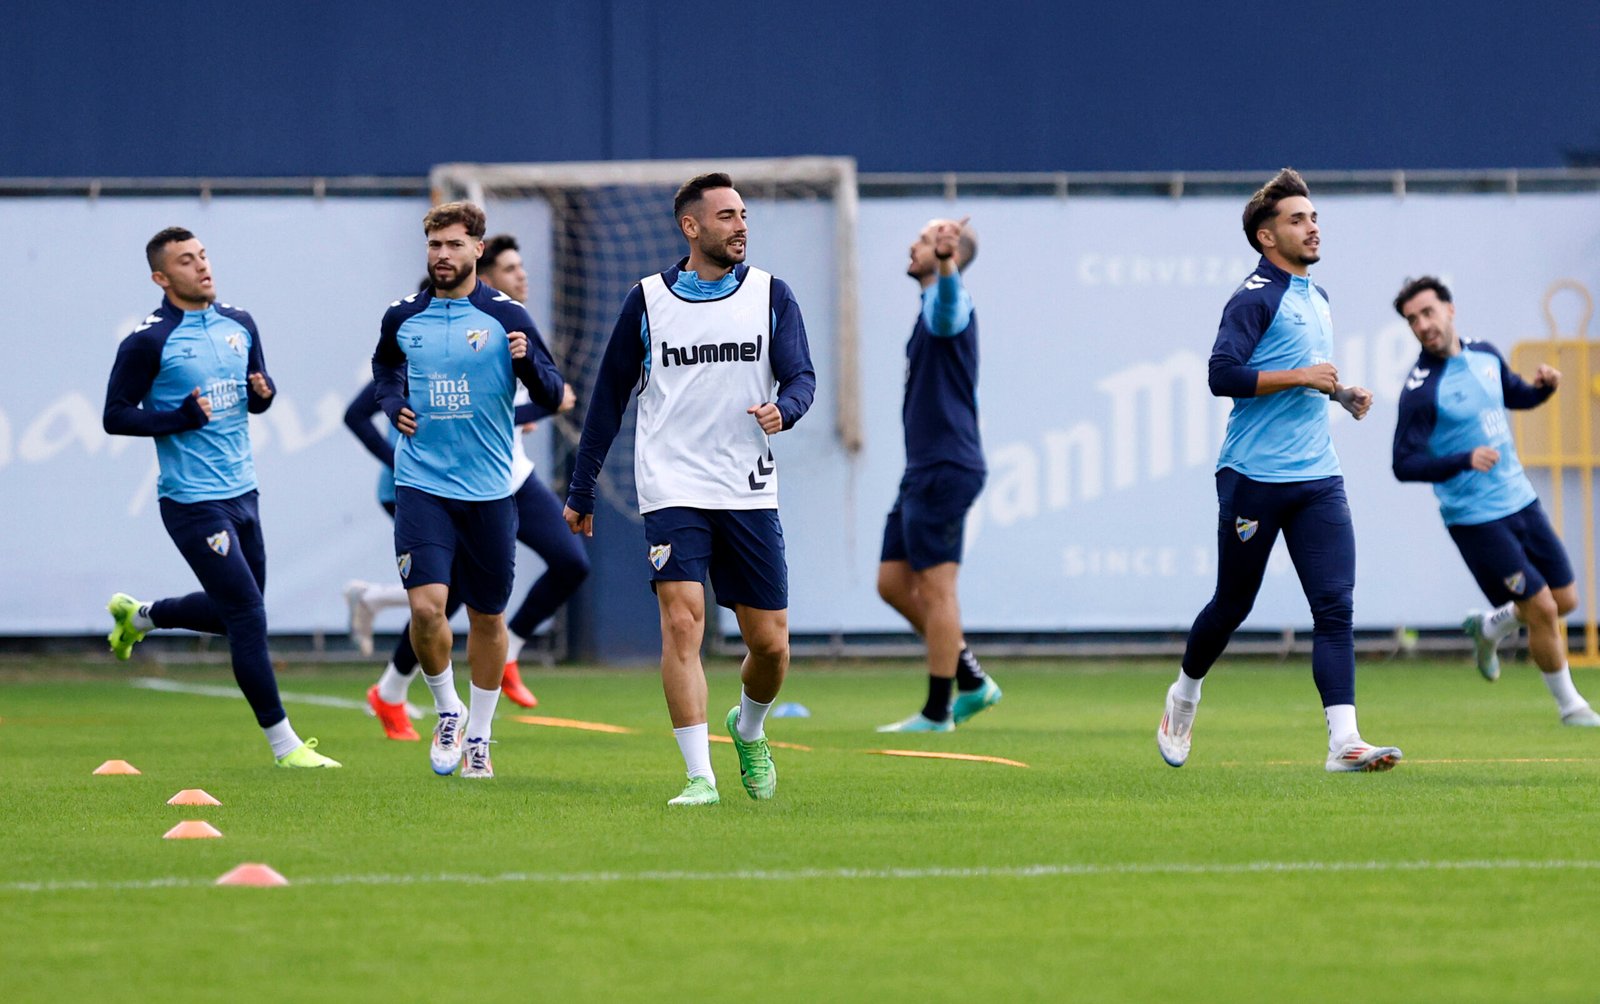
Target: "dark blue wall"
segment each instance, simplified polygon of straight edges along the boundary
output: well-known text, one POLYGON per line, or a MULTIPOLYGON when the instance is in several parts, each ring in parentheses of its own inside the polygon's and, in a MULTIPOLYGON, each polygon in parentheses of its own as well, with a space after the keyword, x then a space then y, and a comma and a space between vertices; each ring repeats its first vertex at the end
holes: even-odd
POLYGON ((103 3, 64 1, 8 5, 0 17, 0 176, 419 174, 438 161, 854 154, 866 171, 1267 169, 1286 163, 1322 168, 1559 166, 1566 150, 1600 148, 1600 3, 1312 3, 871 3, 648 4, 606 0, 451 5, 445 2, 103 3))

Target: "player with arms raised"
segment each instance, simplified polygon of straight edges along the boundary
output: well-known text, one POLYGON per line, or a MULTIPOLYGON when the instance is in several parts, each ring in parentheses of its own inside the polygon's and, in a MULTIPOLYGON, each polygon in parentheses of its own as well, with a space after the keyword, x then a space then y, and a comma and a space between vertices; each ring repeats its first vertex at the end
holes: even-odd
POLYGON ((745 206, 727 174, 711 173, 686 181, 674 199, 673 214, 689 246, 689 256, 664 272, 646 277, 628 294, 607 347, 586 419, 564 514, 573 531, 592 535, 597 477, 635 385, 638 389, 635 476, 660 614, 663 683, 674 732, 686 765, 689 783, 670 805, 707 805, 719 800, 709 749, 706 682, 699 655, 706 619, 704 581, 709 571, 718 604, 734 609, 746 647, 740 701, 725 717, 747 792, 755 800, 773 797, 777 776, 763 728, 766 715, 781 686, 789 661, 786 559, 778 506, 778 473, 768 437, 792 426, 809 410, 816 381, 799 306, 786 283, 744 263, 748 233, 745 206))

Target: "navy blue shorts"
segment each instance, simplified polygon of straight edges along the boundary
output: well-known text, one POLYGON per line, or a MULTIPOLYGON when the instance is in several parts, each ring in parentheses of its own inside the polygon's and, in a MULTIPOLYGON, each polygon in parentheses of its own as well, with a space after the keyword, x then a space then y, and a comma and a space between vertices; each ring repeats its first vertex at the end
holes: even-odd
POLYGON ((787 610, 787 572, 783 531, 776 509, 724 510, 671 507, 644 514, 647 557, 653 570, 652 583, 664 581, 704 581, 709 574, 717 605, 729 608, 740 605, 763 610, 787 610))
POLYGON ((948 562, 960 562, 964 546, 964 524, 966 516, 982 489, 986 477, 982 472, 952 465, 941 465, 930 468, 905 471, 897 498, 887 518, 879 562, 907 561, 913 570, 920 571, 948 562))
POLYGON ((405 588, 445 583, 468 608, 479 613, 498 614, 505 610, 513 587, 518 512, 514 497, 484 501, 449 500, 408 486, 396 486, 395 543, 397 565, 405 588))
POLYGON ((1560 588, 1574 583, 1575 577, 1566 552, 1539 503, 1537 499, 1528 506, 1509 516, 1483 524, 1448 526, 1449 533, 1486 598, 1496 606, 1529 599, 1546 587, 1560 588))

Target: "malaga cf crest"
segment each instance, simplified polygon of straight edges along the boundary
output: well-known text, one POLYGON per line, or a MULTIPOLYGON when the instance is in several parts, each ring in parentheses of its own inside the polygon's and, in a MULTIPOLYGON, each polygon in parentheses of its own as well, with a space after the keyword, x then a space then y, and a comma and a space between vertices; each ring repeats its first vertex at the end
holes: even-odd
POLYGON ((487 343, 489 332, 486 330, 469 330, 466 334, 466 339, 470 347, 475 351, 479 351, 487 343))
POLYGON ((650 545, 649 552, 649 560, 651 564, 657 571, 661 570, 670 558, 672 548, 670 544, 650 545))
POLYGON ((1237 517, 1235 523, 1236 532, 1239 538, 1243 542, 1247 542, 1256 534, 1258 527, 1259 521, 1241 517, 1237 517))
POLYGON ((226 343, 236 354, 241 356, 245 354, 245 344, 243 335, 237 332, 226 335, 226 343))
POLYGON ((399 572, 403 579, 408 577, 412 567, 412 555, 408 552, 396 556, 397 564, 399 572))
POLYGON ((1523 595, 1526 585, 1525 575, 1521 570, 1514 574, 1503 579, 1503 581, 1509 591, 1518 596, 1523 595))
POLYGON ((227 556, 231 549, 231 539, 228 531, 224 530, 205 538, 207 545, 217 554, 221 556, 227 556))

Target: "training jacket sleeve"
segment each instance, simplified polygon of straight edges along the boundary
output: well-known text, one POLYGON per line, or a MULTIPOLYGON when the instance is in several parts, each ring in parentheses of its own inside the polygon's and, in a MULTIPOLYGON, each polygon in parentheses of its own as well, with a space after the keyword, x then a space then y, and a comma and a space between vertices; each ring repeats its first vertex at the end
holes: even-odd
POLYGON ((107 434, 156 437, 198 429, 209 421, 194 396, 186 397, 179 408, 171 410, 145 409, 140 404, 149 392, 159 371, 161 354, 167 332, 152 332, 130 334, 120 345, 109 379, 103 414, 103 427, 107 434))
POLYGON ((779 387, 776 403, 781 415, 784 430, 792 428, 809 409, 814 399, 816 380, 801 310, 789 286, 775 277, 772 281, 772 301, 773 323, 771 361, 779 387))
POLYGON ((1436 395, 1437 391, 1437 375, 1417 388, 1409 388, 1402 393, 1399 406, 1399 417, 1393 442, 1392 470, 1396 478, 1403 482, 1443 482, 1471 467, 1471 451, 1435 457, 1430 450, 1429 443, 1437 421, 1436 395))
POLYGON ((1474 341, 1471 347, 1489 352, 1496 356, 1500 363, 1502 394, 1507 409, 1524 410, 1534 408, 1548 400, 1555 393, 1556 387, 1537 387, 1526 381, 1514 371, 1498 349, 1486 342, 1474 341))
POLYGON ((372 418, 381 411, 376 396, 376 382, 367 383, 355 396, 344 413, 344 423, 370 453, 386 466, 392 469, 394 465, 394 451, 392 443, 374 424, 372 418))
POLYGON ((1254 398, 1260 371, 1248 365, 1261 338, 1271 324, 1273 312, 1261 298, 1240 293, 1234 296, 1225 308, 1209 362, 1209 387, 1214 396, 1236 398, 1254 398))
POLYGON ((406 394, 406 358, 398 343, 398 334, 401 318, 396 308, 392 307, 386 313, 380 326, 380 338, 372 359, 376 403, 392 423, 396 422, 401 409, 409 406, 406 394))
POLYGON ((619 430, 633 388, 643 375, 647 379, 644 333, 644 298, 642 288, 636 285, 628 294, 605 351, 587 410, 566 503, 574 511, 588 515, 594 511, 599 471, 619 430))

